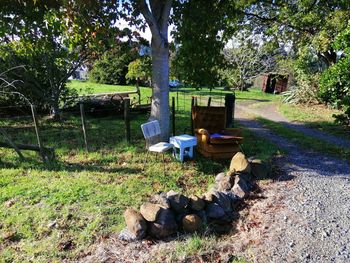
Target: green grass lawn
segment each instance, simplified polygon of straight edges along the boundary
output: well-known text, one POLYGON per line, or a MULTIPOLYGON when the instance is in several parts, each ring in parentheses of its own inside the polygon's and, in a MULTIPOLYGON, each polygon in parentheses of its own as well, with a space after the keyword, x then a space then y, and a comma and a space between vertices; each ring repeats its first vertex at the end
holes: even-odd
MULTIPOLYGON (((39 121, 44 146, 54 147, 56 152, 56 161, 43 164, 35 153, 25 152, 26 160, 21 162, 14 151, 0 148, 0 262, 51 262, 74 261, 88 251, 90 245, 102 238, 116 233, 124 227, 123 212, 129 206, 138 208, 140 204, 153 194, 171 189, 188 194, 205 192, 212 183, 216 174, 228 168, 229 160, 221 162, 212 161, 197 155, 183 165, 172 159, 171 154, 166 157, 166 175, 163 174, 163 167, 155 155, 150 155, 145 166, 146 153, 144 147, 144 140, 139 126, 147 120, 147 114, 132 114, 132 144, 127 144, 124 139, 124 123, 121 116, 111 116, 96 118, 87 115, 89 152, 85 152, 79 115, 65 114, 62 122, 57 123, 44 118, 39 121)), ((16 142, 36 144, 35 132, 30 119, 1 121, 1 123, 16 142)), ((253 136, 249 131, 244 131, 245 140, 244 148, 246 155, 269 160, 279 150, 271 143, 253 136)), ((180 95, 179 102, 186 107, 177 110, 176 125, 177 134, 190 129, 189 96, 184 99, 180 95)), ((194 253, 192 248, 187 253, 194 253)))
MULTIPOLYGON (((188 194, 205 192, 212 183, 216 174, 228 168, 229 160, 219 162, 209 160, 197 155, 183 165, 172 159, 171 154, 166 157, 166 175, 163 174, 163 167, 155 155, 150 155, 145 166, 146 153, 140 125, 147 121, 148 114, 132 114, 132 144, 127 144, 124 139, 124 123, 122 117, 117 115, 97 118, 87 115, 89 152, 85 152, 79 115, 65 114, 62 122, 54 122, 44 118, 39 121, 44 146, 55 147, 56 161, 43 164, 35 153, 25 152, 26 160, 22 163, 12 150, 0 149, 0 262, 51 262, 74 261, 88 251, 90 246, 100 239, 114 234, 124 227, 122 215, 127 206, 138 208, 140 204, 153 194, 171 189, 188 194)), ((186 93, 171 92, 169 97, 175 97, 179 104, 176 114, 176 133, 190 132, 190 108, 192 96, 219 96, 229 92, 220 90, 210 91, 206 89, 195 91, 188 89, 186 93)), ((274 145, 265 140, 255 137, 251 132, 244 130, 245 141, 243 147, 246 155, 268 160, 279 151, 274 145)), ((1 121, 1 124, 17 142, 36 144, 35 132, 30 119, 1 121)), ((81 95, 90 87, 92 93, 132 90, 133 87, 102 85, 72 81, 69 88, 81 88, 81 95)), ((256 99, 268 102, 276 99, 275 95, 260 93, 257 89, 249 92, 236 92, 238 100, 256 99)), ((191 254, 203 249, 206 238, 195 238, 183 242, 183 247, 188 243, 193 244, 186 250, 180 250, 180 254, 186 253, 191 254)), ((141 88, 142 98, 151 95, 150 88, 141 88)), ((178 250, 179 245, 173 249, 178 250)))

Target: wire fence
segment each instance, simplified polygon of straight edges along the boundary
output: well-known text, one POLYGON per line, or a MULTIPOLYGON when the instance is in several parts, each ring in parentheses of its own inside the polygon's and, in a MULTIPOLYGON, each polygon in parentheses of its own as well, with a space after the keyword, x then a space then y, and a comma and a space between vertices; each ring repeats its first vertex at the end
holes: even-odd
MULTIPOLYGON (((38 145, 38 135, 42 143, 42 147, 51 148, 57 153, 67 153, 71 151, 82 151, 87 150, 91 152, 107 148, 115 148, 129 140, 134 144, 143 142, 143 138, 140 125, 148 120, 150 112, 147 104, 142 107, 130 108, 128 116, 125 116, 125 108, 113 111, 113 109, 86 109, 63 111, 61 115, 61 119, 57 121, 53 120, 49 114, 37 114, 38 128, 36 132, 33 116, 30 111, 30 107, 12 105, 0 107, 0 127, 15 144, 24 145, 38 145), (10 112, 14 114, 7 114, 10 112)), ((208 105, 208 103, 219 106, 224 106, 226 92, 222 90, 215 90, 211 91, 207 90, 192 91, 179 89, 170 92, 170 106, 174 99, 174 108, 170 111, 175 114, 175 121, 171 122, 174 126, 175 133, 191 133, 191 105, 195 96, 197 105, 208 105)), ((0 144, 5 139, 0 137, 0 144)))

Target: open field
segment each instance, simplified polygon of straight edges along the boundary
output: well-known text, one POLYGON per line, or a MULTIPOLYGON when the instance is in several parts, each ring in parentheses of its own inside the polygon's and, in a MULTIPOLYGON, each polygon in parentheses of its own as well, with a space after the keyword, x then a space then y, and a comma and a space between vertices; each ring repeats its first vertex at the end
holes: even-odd
MULTIPOLYGON (((166 175, 163 174, 163 167, 155 155, 150 155, 144 165, 146 155, 140 124, 147 120, 147 114, 134 115, 132 119, 132 142, 129 146, 124 139, 124 124, 121 116, 111 116, 96 118, 87 115, 89 152, 85 152, 79 115, 65 114, 62 122, 54 123, 44 117, 39 121, 44 145, 55 148, 57 157, 53 163, 42 163, 36 154, 25 152, 26 161, 21 162, 13 151, 0 148, 0 262, 52 262, 73 261, 87 253, 90 245, 105 237, 114 234, 124 227, 123 212, 127 206, 138 207, 143 200, 155 193, 172 189, 188 194, 205 192, 213 181, 216 174, 227 169, 229 161, 221 162, 211 161, 198 156, 182 165, 178 162, 173 160, 170 154, 166 157, 166 175)), ((17 142, 30 143, 35 144, 35 133, 30 119, 3 120, 1 124, 17 142)), ((244 131, 245 140, 244 149, 247 155, 268 159, 279 151, 273 144, 255 137, 248 131, 244 131)), ((180 95, 179 102, 187 105, 185 110, 180 109, 177 113, 177 133, 182 133, 185 127, 188 132, 190 126, 188 106, 189 101, 182 101, 180 95)), ((195 247, 187 252, 192 254, 195 247)))

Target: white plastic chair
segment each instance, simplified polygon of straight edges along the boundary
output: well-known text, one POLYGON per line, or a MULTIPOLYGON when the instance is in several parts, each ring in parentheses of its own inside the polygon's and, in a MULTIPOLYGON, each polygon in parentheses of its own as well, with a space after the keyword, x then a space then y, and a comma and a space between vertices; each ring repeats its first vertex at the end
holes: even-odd
POLYGON ((146 159, 147 161, 148 153, 151 152, 161 153, 163 157, 164 174, 165 173, 165 169, 164 154, 167 150, 173 149, 173 144, 171 144, 167 142, 161 142, 161 136, 160 138, 161 132, 159 122, 156 120, 141 124, 141 129, 143 133, 144 137, 146 141, 146 146, 147 152, 146 159))

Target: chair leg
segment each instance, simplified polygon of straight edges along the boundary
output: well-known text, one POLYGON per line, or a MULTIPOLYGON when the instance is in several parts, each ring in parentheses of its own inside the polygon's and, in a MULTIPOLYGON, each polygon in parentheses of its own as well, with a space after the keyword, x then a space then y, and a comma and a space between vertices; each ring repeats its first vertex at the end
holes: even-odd
POLYGON ((165 162, 164 153, 162 153, 163 161, 163 170, 165 176, 165 162))
POLYGON ((142 170, 146 169, 145 168, 146 163, 148 159, 149 151, 147 151, 146 156, 145 160, 144 158, 143 166, 142 170))

